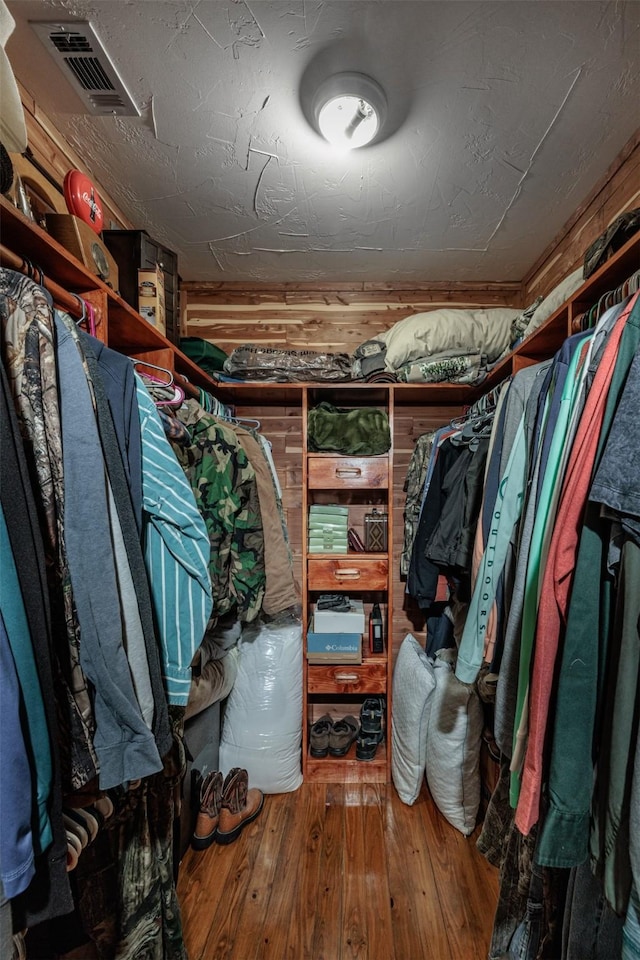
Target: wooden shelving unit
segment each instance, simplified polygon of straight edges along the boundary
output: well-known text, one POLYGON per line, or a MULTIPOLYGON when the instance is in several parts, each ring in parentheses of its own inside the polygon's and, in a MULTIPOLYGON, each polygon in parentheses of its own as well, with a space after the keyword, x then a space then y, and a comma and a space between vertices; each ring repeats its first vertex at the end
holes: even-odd
POLYGON ((369 407, 385 410, 393 438, 393 394, 387 387, 354 385, 354 390, 347 385, 320 387, 316 385, 305 388, 302 399, 303 414, 302 579, 303 611, 303 639, 309 631, 317 597, 323 593, 341 593, 364 602, 365 622, 362 664, 304 664, 303 691, 303 774, 305 779, 320 782, 340 781, 383 782, 390 780, 390 757, 389 742, 392 705, 391 701, 393 618, 392 504, 393 484, 393 446, 383 455, 360 457, 310 451, 308 437, 308 415, 313 406, 324 400, 344 409, 369 407), (386 705, 386 734, 372 761, 356 759, 355 743, 345 757, 312 758, 309 751, 309 732, 311 724, 326 712, 336 719, 349 714, 357 718, 364 699, 371 695, 384 697, 386 705), (388 546, 385 554, 350 551, 346 554, 310 553, 307 548, 309 507, 314 503, 336 503, 348 506, 348 525, 355 528, 364 541, 364 516, 375 506, 388 517, 388 546), (384 654, 369 654, 366 630, 373 602, 380 603, 383 612, 385 644, 384 654))

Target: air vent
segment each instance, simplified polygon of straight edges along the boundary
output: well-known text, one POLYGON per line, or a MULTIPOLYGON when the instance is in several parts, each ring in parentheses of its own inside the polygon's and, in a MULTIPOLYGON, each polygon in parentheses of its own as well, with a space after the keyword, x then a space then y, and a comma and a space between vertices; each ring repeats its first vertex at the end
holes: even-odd
POLYGON ((118 115, 139 116, 140 112, 120 79, 114 66, 101 43, 92 25, 87 21, 53 22, 32 21, 31 26, 49 51, 87 107, 89 113, 96 115, 118 115))

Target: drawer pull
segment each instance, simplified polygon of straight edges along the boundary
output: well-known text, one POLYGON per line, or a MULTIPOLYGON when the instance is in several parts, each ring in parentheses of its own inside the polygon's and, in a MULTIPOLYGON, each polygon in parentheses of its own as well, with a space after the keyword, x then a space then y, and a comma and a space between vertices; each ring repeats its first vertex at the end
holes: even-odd
POLYGON ((343 580, 347 579, 354 580, 360 579, 361 575, 361 571, 357 568, 351 569, 344 568, 342 569, 333 570, 334 576, 337 580, 343 580))
POLYGON ((354 683, 358 682, 359 678, 357 674, 351 673, 335 673, 335 681, 342 683, 354 683))
POLYGON ((340 478, 359 477, 363 474, 360 467, 352 467, 350 468, 344 467, 342 468, 336 468, 335 473, 336 477, 340 478))

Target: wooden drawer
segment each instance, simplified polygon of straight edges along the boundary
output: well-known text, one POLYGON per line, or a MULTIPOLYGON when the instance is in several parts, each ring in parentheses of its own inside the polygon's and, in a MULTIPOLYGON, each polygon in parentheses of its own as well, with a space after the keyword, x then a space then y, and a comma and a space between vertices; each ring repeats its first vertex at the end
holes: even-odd
POLYGON ((389 484, 388 457, 331 457, 309 456, 308 461, 308 489, 387 489, 389 484))
POLYGON ((353 555, 319 559, 308 559, 308 581, 307 585, 309 590, 329 590, 344 589, 350 591, 377 590, 388 590, 388 561, 384 559, 362 559, 353 555))
POLYGON ((308 693, 346 694, 350 693, 367 694, 386 693, 386 685, 387 663, 382 660, 366 662, 360 665, 345 664, 347 665, 308 665, 307 688, 308 693))

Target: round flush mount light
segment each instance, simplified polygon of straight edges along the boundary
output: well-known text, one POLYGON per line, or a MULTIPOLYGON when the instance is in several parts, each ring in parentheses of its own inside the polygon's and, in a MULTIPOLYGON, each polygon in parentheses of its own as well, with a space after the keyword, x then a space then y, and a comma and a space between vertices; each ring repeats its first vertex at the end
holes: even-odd
POLYGON ((368 76, 358 73, 342 73, 331 76, 320 85, 314 98, 313 109, 313 116, 317 130, 335 148, 342 150, 349 150, 361 147, 374 142, 382 130, 386 115, 386 98, 380 86, 368 76))

